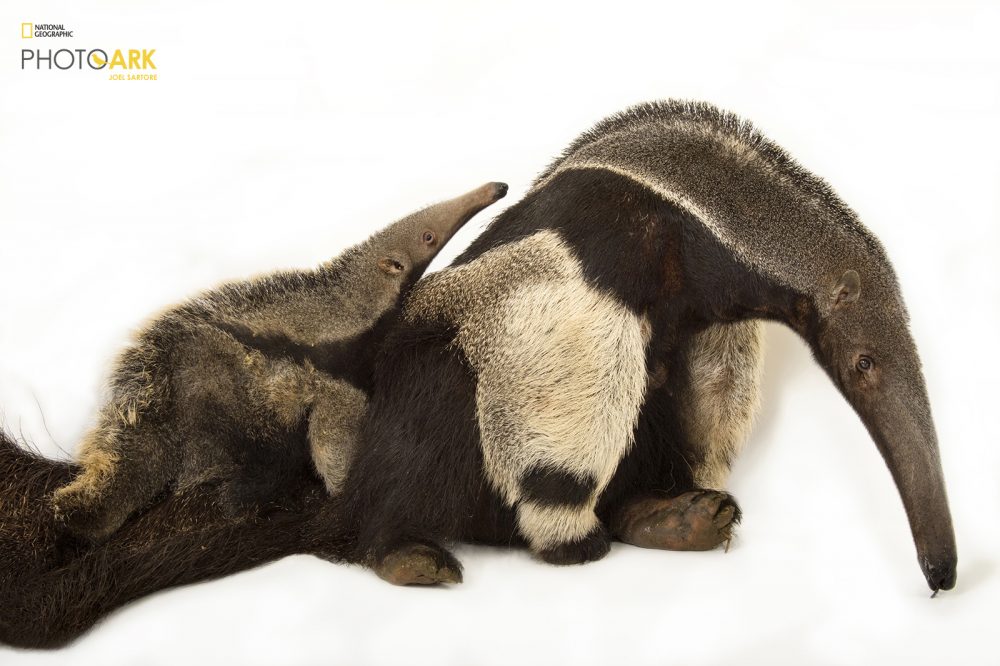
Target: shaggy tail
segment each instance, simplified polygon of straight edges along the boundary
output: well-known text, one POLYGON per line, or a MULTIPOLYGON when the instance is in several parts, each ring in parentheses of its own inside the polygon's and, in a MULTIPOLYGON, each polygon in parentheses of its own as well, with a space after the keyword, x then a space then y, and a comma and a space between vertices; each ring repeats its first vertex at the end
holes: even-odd
POLYGON ((298 489, 263 513, 232 518, 218 508, 213 487, 204 486, 169 496, 136 516, 105 542, 92 548, 68 543, 52 516, 49 499, 53 490, 71 480, 75 470, 72 464, 50 460, 22 448, 0 431, 0 642, 20 647, 58 647, 76 639, 109 612, 137 598, 165 588, 221 577, 296 553, 313 553, 330 560, 346 560, 353 541, 340 525, 337 501, 326 496, 319 482, 305 478, 298 489))

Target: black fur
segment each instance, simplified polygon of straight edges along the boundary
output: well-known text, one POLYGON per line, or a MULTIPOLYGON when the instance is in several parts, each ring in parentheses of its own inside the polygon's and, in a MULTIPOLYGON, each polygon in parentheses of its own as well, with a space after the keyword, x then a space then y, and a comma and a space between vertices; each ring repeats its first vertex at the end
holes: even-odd
POLYGON ((562 469, 542 466, 535 466, 528 470, 519 481, 523 499, 544 506, 580 506, 586 504, 596 488, 596 481, 591 478, 581 480, 562 469))
POLYGON ((376 365, 376 387, 363 427, 363 439, 344 490, 350 517, 359 520, 356 558, 377 562, 394 547, 409 542, 440 544, 475 532, 475 539, 490 542, 511 542, 514 534, 513 513, 496 500, 481 473, 482 461, 475 407, 475 377, 466 360, 450 344, 453 334, 448 330, 409 326, 388 338, 384 354, 376 365), (395 417, 385 418, 387 412, 395 412, 395 417))
POLYGON ((636 429, 634 443, 619 465, 617 471, 599 499, 597 513, 605 524, 611 524, 611 519, 623 504, 648 491, 660 491, 675 496, 696 488, 691 470, 696 460, 684 438, 684 431, 677 419, 670 397, 671 389, 665 387, 647 394, 636 429))
POLYGON ((580 564, 598 560, 604 557, 610 551, 610 537, 608 531, 603 524, 599 524, 581 539, 573 542, 560 544, 552 548, 543 551, 538 555, 546 562, 552 564, 563 565, 580 564))
POLYGON ((294 429, 279 431, 266 438, 255 438, 244 435, 218 439, 216 443, 227 450, 237 471, 220 479, 220 496, 222 508, 234 515, 247 511, 266 510, 274 498, 284 497, 298 485, 304 475, 314 474, 312 462, 306 442, 308 423, 303 417, 294 429))

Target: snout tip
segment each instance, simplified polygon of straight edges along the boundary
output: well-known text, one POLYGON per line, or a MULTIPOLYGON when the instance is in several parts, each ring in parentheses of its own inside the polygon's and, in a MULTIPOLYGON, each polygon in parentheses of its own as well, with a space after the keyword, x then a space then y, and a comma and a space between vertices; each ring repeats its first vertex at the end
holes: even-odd
POLYGON ((922 568, 929 587, 935 593, 941 590, 949 590, 954 588, 957 578, 957 563, 954 559, 936 563, 932 563, 925 561, 922 564, 922 568))
POLYGON ((507 193, 509 188, 507 184, 502 182, 495 182, 491 183, 493 190, 493 200, 495 201, 500 199, 504 197, 507 193))

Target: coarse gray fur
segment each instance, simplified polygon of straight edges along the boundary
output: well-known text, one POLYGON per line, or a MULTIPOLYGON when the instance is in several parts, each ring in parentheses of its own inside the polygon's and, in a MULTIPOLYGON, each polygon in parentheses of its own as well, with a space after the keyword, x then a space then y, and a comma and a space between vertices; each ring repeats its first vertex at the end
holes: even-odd
MULTIPOLYGON (((844 264, 866 260, 872 264, 865 268, 866 286, 878 282, 882 289, 897 295, 899 286, 881 244, 826 182, 798 165, 786 152, 741 118, 706 103, 671 101, 642 104, 605 119, 580 137, 536 179, 533 189, 541 188, 552 176, 566 169, 595 168, 619 172, 644 184, 694 214, 743 261, 776 280, 803 293, 819 294, 817 271, 839 279, 844 264)), ((905 312, 900 298, 897 306, 905 312)))

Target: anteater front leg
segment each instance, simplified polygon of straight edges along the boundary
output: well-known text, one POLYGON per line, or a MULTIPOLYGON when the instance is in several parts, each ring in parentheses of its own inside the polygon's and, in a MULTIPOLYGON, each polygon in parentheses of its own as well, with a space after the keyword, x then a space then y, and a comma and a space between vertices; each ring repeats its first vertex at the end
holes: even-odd
POLYGON ((508 317, 501 321, 495 339, 500 341, 479 362, 477 401, 485 475, 502 498, 517 511, 517 527, 533 551, 547 562, 562 564, 580 563, 602 558, 609 550, 609 535, 595 512, 597 501, 630 445, 647 384, 645 353, 649 330, 644 321, 613 299, 574 282, 524 290, 508 303, 508 317))
POLYGON ((578 564, 599 559, 606 555, 610 546, 610 535, 594 512, 596 501, 596 480, 592 477, 580 478, 563 467, 538 465, 532 468, 519 479, 520 498, 517 504, 517 527, 533 550, 545 561, 554 564, 578 564))
POLYGON ((366 564, 386 581, 401 585, 427 585, 461 582, 461 565, 445 546, 468 535, 477 503, 483 492, 482 465, 477 438, 474 376, 464 358, 446 336, 438 336, 421 329, 390 338, 376 372, 375 388, 361 422, 360 435, 342 491, 333 501, 344 502, 340 513, 357 533, 349 559, 366 564))
POLYGON ((311 456, 317 473, 323 480, 328 492, 332 494, 340 494, 356 450, 362 418, 367 408, 367 396, 363 391, 343 380, 324 377, 316 381, 316 393, 309 417, 308 436, 311 456))

